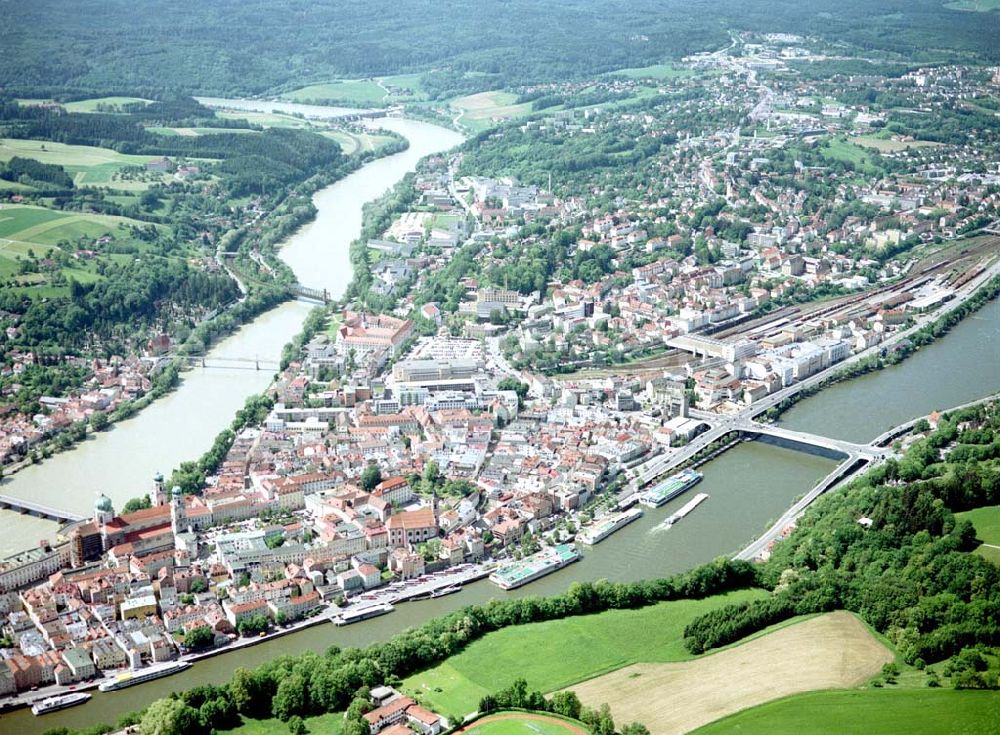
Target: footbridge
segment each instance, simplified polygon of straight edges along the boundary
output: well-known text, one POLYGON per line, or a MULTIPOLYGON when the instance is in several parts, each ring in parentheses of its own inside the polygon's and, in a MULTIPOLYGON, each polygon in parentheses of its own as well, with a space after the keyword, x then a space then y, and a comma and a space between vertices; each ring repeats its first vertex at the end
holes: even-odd
POLYGON ((82 521, 84 517, 70 512, 16 497, 5 495, 0 495, 0 509, 7 509, 58 522, 71 522, 82 521))
POLYGON ((299 299, 314 301, 324 304, 330 303, 331 299, 328 289, 321 289, 308 287, 298 283, 290 287, 291 292, 299 299))
POLYGON ((271 359, 262 359, 258 357, 226 357, 204 356, 182 356, 175 358, 189 365, 205 368, 254 370, 258 371, 263 370, 273 372, 281 369, 279 361, 271 359))

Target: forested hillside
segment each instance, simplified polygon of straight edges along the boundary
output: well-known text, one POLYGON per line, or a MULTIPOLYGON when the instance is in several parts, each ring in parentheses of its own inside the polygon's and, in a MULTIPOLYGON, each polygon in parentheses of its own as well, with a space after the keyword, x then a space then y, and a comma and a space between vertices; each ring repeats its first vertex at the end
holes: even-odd
POLYGON ((996 403, 945 414, 935 431, 916 441, 901 460, 892 459, 853 482, 847 489, 823 497, 803 516, 795 533, 776 547, 769 562, 758 570, 758 579, 777 593, 769 599, 720 608, 693 621, 685 632, 688 649, 697 653, 742 639, 749 634, 794 615, 844 608, 855 612, 895 644, 905 662, 920 667, 951 659, 945 670, 953 673, 955 685, 964 688, 997 688, 996 672, 988 670, 1000 637, 1000 569, 982 556, 968 553, 979 545, 976 529, 967 519, 956 519, 955 513, 1000 503, 1000 414, 996 403))
POLYGON ((8 91, 163 90, 252 95, 286 85, 345 76, 363 77, 407 71, 424 71, 423 87, 434 97, 556 79, 581 78, 603 71, 646 64, 728 44, 727 29, 813 34, 871 49, 940 58, 970 51, 996 59, 997 13, 963 13, 945 8, 939 0, 817 0, 808 3, 786 0, 557 0, 541 3, 529 0, 484 3, 477 0, 412 0, 403 4, 389 1, 233 0, 181 4, 164 0, 80 0, 76 2, 1 0, 0 87, 8 91))

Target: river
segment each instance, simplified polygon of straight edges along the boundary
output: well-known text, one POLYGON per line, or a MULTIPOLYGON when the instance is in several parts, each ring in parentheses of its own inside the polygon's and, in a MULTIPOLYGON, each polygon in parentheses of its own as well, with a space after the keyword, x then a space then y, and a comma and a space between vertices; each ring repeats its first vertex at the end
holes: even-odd
POLYGON ((831 386, 794 406, 781 417, 780 424, 790 429, 820 434, 855 442, 868 442, 886 430, 932 411, 959 405, 1000 391, 1000 367, 996 361, 1000 352, 1000 299, 991 302, 958 324, 944 337, 922 348, 898 365, 831 386))
POLYGON ((669 575, 738 551, 753 535, 770 525, 796 498, 810 488, 836 465, 832 460, 759 442, 742 443, 701 468, 706 478, 693 490, 659 509, 647 510, 644 516, 594 547, 583 547, 583 560, 513 592, 503 592, 486 579, 468 585, 460 593, 433 600, 400 604, 392 614, 342 628, 326 623, 239 651, 200 661, 184 673, 110 694, 95 692, 92 700, 84 705, 37 718, 25 708, 0 716, 0 731, 31 735, 53 727, 83 728, 101 722, 114 723, 122 714, 147 706, 150 702, 178 690, 208 683, 224 683, 236 668, 255 666, 278 656, 310 650, 322 651, 332 645, 350 647, 387 639, 400 630, 470 604, 484 603, 493 597, 555 594, 563 591, 574 581, 606 579, 629 581, 669 575), (655 526, 687 502, 695 491, 709 493, 709 499, 669 530, 654 530, 655 526))
MULTIPOLYGON (((119 509, 130 498, 147 493, 156 472, 168 473, 183 461, 200 457, 249 396, 265 388, 274 375, 266 371, 207 367, 184 372, 181 386, 134 417, 88 439, 76 448, 29 467, 3 480, 1 492, 89 516, 98 492, 106 493, 119 509)), ((406 151, 371 162, 359 170, 314 195, 317 218, 296 232, 282 248, 281 255, 305 285, 328 289, 334 298, 341 296, 352 278, 348 244, 360 234, 363 204, 382 194, 415 167, 421 157, 455 147, 462 139, 459 133, 423 122, 399 119, 380 119, 370 125, 390 129, 407 137, 411 145, 406 151)), ((283 346, 298 332, 311 305, 289 301, 264 314, 220 342, 208 353, 209 357, 233 357, 277 360, 283 346)), ((0 558, 37 544, 40 539, 54 540, 58 527, 55 523, 9 511, 0 511, 0 558)), ((274 104, 236 101, 245 109, 270 109, 274 104)))

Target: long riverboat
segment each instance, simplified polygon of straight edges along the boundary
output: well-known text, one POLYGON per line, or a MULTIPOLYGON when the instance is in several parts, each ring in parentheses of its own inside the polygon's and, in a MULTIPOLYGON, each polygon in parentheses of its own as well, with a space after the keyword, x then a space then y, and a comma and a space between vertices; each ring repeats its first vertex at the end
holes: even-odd
POLYGON ((92 695, 88 693, 78 692, 53 696, 34 703, 31 707, 31 711, 36 716, 63 709, 83 703, 91 699, 92 695))
POLYGON ((581 542, 589 545, 593 545, 598 543, 625 526, 643 516, 644 512, 639 508, 633 508, 624 512, 612 514, 598 520, 594 524, 580 532, 576 538, 581 542))
POLYGON ((126 672, 118 675, 111 680, 101 683, 97 688, 102 692, 111 692, 173 674, 188 668, 193 664, 186 661, 177 661, 134 671, 126 672))
POLYGON ((490 575, 489 579, 504 590, 512 590, 556 571, 582 558, 580 552, 573 546, 568 543, 547 548, 522 560, 503 565, 490 575))
POLYGON ((703 475, 695 470, 688 468, 668 478, 640 495, 640 503, 651 508, 657 508, 682 494, 702 480, 703 475))
POLYGON ((383 603, 355 610, 348 610, 333 618, 334 624, 340 626, 348 625, 392 612, 395 609, 391 603, 383 603))

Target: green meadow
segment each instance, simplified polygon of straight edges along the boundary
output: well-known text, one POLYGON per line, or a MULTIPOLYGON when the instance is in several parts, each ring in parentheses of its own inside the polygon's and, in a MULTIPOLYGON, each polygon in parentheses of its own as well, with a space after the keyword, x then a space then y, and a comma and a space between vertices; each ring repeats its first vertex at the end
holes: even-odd
POLYGON ((694 617, 726 604, 763 597, 767 594, 758 590, 743 590, 702 600, 682 600, 667 602, 635 610, 614 610, 596 614, 510 627, 489 634, 437 666, 409 677, 403 683, 404 690, 419 697, 438 713, 472 712, 483 695, 509 685, 518 677, 524 677, 532 689, 551 691, 636 662, 667 662, 693 659, 683 646, 683 629, 694 617))
POLYGON ((816 692, 793 696, 748 709, 695 730, 696 735, 845 735, 877 733, 883 735, 995 735, 1000 721, 1000 696, 996 692, 943 690, 889 690, 867 689, 865 690, 816 692))

